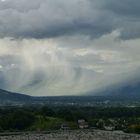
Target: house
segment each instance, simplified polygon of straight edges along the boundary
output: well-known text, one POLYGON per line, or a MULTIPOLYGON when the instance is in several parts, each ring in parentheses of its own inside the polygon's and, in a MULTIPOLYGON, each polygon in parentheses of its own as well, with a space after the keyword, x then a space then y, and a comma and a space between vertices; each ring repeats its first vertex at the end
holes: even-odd
POLYGON ((87 129, 89 127, 88 122, 87 122, 84 120, 78 120, 78 125, 80 129, 87 129))
POLYGON ((113 126, 104 126, 104 129, 108 131, 112 131, 116 128, 113 126))
POLYGON ((66 124, 62 124, 61 126, 61 130, 69 130, 71 128, 66 124))
POLYGON ((111 119, 107 120, 104 124, 104 129, 108 131, 112 131, 115 130, 115 122, 116 124, 115 120, 111 119))

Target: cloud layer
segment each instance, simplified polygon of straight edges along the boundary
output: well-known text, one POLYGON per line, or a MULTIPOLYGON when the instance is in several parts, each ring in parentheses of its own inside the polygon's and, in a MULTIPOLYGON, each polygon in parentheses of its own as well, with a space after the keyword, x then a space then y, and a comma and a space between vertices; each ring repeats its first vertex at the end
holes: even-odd
POLYGON ((6 36, 13 37, 34 38, 38 38, 55 37, 68 35, 79 34, 84 34, 89 35, 95 38, 104 35, 102 34, 110 33, 114 30, 119 29, 121 32, 121 37, 126 39, 131 38, 135 38, 140 37, 140 31, 139 27, 140 21, 140 15, 139 17, 140 7, 139 9, 140 2, 137 0, 124 0, 123 2, 120 0, 117 1, 113 0, 104 0, 100 1, 96 0, 73 0, 69 1, 61 0, 35 0, 37 1, 32 0, 28 1, 29 0, 6 0, 4 1, 0 1, 0 36, 3 37, 8 37, 6 36))
POLYGON ((119 1, 111 0, 73 0, 69 1, 63 0, 29 0, 31 1, 23 0, 7 0, 3 1, 1 0, 0 3, 0 88, 1 88, 13 91, 26 93, 32 95, 75 95, 84 94, 88 92, 93 92, 102 88, 134 79, 134 77, 139 77, 140 59, 139 53, 140 51, 140 7, 139 9, 140 2, 137 0, 117 0, 119 1))
POLYGON ((140 49, 139 45, 140 41, 139 39, 131 40, 120 40, 119 33, 118 31, 115 31, 110 34, 105 35, 97 39, 92 39, 88 36, 69 36, 51 39, 24 39, 20 40, 2 39, 0 41, 0 46, 4 46, 0 48, 0 77, 1 79, 0 88, 3 88, 14 91, 27 93, 33 95, 75 95, 84 94, 90 91, 95 91, 111 85, 129 80, 134 76, 135 77, 139 75, 138 70, 140 66, 140 58, 139 53, 140 49))

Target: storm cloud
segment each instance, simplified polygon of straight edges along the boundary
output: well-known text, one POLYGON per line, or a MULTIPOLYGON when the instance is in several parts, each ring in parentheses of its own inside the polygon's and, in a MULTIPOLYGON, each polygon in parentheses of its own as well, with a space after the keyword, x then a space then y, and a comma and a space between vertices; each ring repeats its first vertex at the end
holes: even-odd
POLYGON ((140 65, 140 58, 139 54, 140 50, 140 2, 137 0, 116 0, 73 0, 69 1, 63 0, 0 0, 0 88, 32 95, 80 95, 95 91, 109 86, 131 80, 131 79, 135 80, 135 77, 140 77, 139 71, 140 65))
POLYGON ((140 2, 137 0, 123 0, 125 1, 117 0, 119 1, 111 0, 104 0, 100 1, 94 0, 73 0, 69 1, 61 0, 29 0, 31 1, 23 0, 7 0, 3 1, 0 1, 0 36, 3 37, 39 38, 43 38, 63 36, 67 35, 80 34, 90 35, 93 39, 101 36, 104 34, 111 33, 113 30, 120 29, 122 38, 126 39, 131 37, 136 38, 140 36, 139 32, 140 16, 139 17, 140 7, 139 9, 140 2))

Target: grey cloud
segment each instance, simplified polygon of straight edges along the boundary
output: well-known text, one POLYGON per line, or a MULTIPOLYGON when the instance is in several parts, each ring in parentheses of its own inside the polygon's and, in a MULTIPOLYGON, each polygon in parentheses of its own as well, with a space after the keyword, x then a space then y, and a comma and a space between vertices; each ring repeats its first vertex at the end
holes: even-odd
POLYGON ((11 10, 23 13, 28 13, 30 11, 36 10, 40 8, 40 5, 42 0, 37 0, 33 2, 29 2, 26 0, 6 0, 4 1, 0 1, 0 8, 1 12, 3 10, 11 10))
POLYGON ((116 14, 125 17, 123 18, 127 17, 130 18, 128 17, 134 18, 138 18, 136 17, 140 18, 139 11, 140 13, 140 1, 138 0, 132 0, 134 1, 130 0, 122 0, 124 1, 117 0, 119 1, 111 0, 107 0, 104 2, 104 6, 106 10, 108 10, 112 11, 116 14))
POLYGON ((4 75, 1 74, 1 70, 0 72, 0 88, 3 89, 7 89, 8 85, 9 86, 6 81, 4 75))
POLYGON ((115 14, 113 20, 115 20, 116 28, 120 29, 121 31, 121 36, 119 36, 123 39, 139 38, 140 36, 140 1, 136 0, 122 0, 124 1, 119 0, 115 1, 116 0, 108 0, 104 3, 103 8, 105 9, 111 13, 115 14))
POLYGON ((8 0, 4 2, 0 1, 0 25, 1 23, 0 32, 0 37, 13 37, 36 38, 42 38, 62 36, 68 35, 79 34, 84 34, 89 35, 93 38, 96 38, 111 32, 116 29, 120 29, 122 32, 122 37, 127 38, 135 37, 139 37, 139 22, 139 2, 136 0, 132 1, 128 0, 121 1, 121 0, 116 1, 108 0, 99 1, 95 0, 75 0, 69 1, 61 0, 55 1, 57 0, 35 0, 37 1, 31 0, 30 1, 24 0, 8 0), (131 32, 134 30, 134 33, 131 32), (131 19, 136 19, 134 20, 131 19))
POLYGON ((139 6, 139 2, 135 0, 132 1, 128 0, 101 0, 103 1, 95 0, 72 0, 70 1, 62 0, 7 0, 4 2, 0 1, 0 82, 0 88, 8 89, 8 90, 25 93, 33 95, 52 95, 79 94, 82 92, 94 91, 111 85, 132 79, 135 72, 138 77, 140 73, 135 69, 139 69, 140 63, 140 54, 139 56, 140 48, 139 46, 140 42, 140 27, 139 6))
POLYGON ((3 67, 8 67, 12 65, 13 63, 15 65, 20 63, 20 61, 18 57, 10 55, 3 55, 5 56, 0 56, 0 65, 3 67))
MULTIPOLYGON (((30 94, 31 95, 76 95, 81 93, 85 93, 91 91, 96 91, 97 89, 101 89, 111 85, 132 79, 132 77, 139 68, 140 64, 140 58, 139 54, 140 50, 139 45, 140 41, 139 39, 133 40, 118 40, 118 33, 116 30, 112 33, 93 40, 88 37, 84 36, 72 37, 74 36, 56 38, 50 39, 29 39, 19 40, 1 39, 0 42, 0 51, 0 65, 2 65, 0 68, 0 87, 13 91, 30 94), (63 47, 67 45, 75 47, 63 47), (15 64, 17 65, 10 65, 15 64)), ((138 70, 136 75, 139 75, 138 70)))

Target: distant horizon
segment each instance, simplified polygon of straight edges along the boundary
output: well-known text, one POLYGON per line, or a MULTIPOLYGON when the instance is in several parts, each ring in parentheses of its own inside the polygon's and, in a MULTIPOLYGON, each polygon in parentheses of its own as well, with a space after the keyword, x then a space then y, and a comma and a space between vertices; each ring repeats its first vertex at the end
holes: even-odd
POLYGON ((140 95, 138 96, 137 94, 136 96, 134 95, 130 96, 124 95, 119 96, 121 95, 112 95, 114 94, 110 95, 97 95, 99 94, 95 95, 94 94, 92 95, 89 94, 89 95, 84 94, 86 95, 54 95, 50 96, 52 95, 46 96, 48 95, 44 96, 39 95, 41 96, 37 95, 39 96, 29 95, 25 93, 14 92, 3 89, 0 89, 0 94, 1 92, 1 91, 8 92, 12 94, 17 94, 25 96, 27 96, 35 98, 45 98, 43 97, 48 98, 46 97, 51 98, 52 97, 53 98, 58 97, 59 98, 63 97, 61 98, 65 97, 63 98, 72 97, 79 97, 77 98, 86 97, 91 97, 95 98, 93 97, 101 99, 99 98, 105 98, 103 99, 108 98, 106 99, 110 98, 114 98, 115 100, 115 98, 120 99, 130 99, 135 98, 133 99, 137 98, 135 99, 140 99, 140 95))

